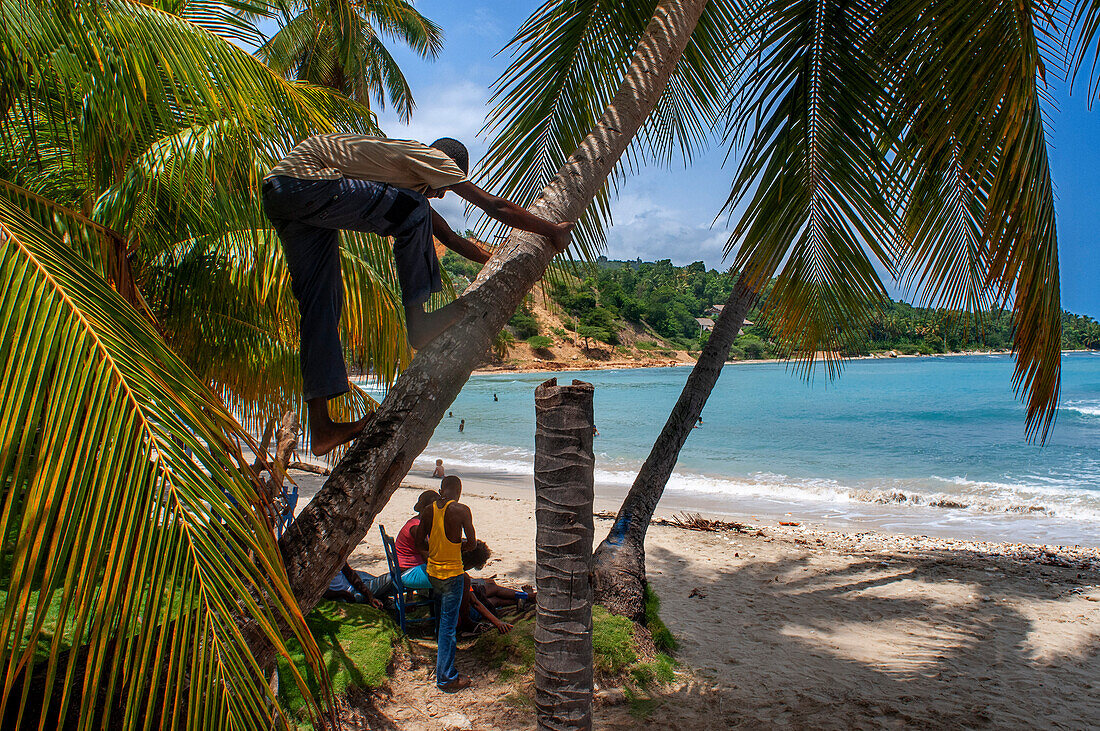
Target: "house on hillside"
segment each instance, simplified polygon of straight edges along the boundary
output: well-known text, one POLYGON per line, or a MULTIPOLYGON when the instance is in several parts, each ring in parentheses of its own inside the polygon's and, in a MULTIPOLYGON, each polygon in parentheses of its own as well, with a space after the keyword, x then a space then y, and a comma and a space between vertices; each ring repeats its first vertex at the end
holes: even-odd
MULTIPOLYGON (((705 332, 712 332, 715 323, 713 319, 706 317, 695 318, 700 328, 700 336, 705 332)), ((716 309, 721 312, 723 306, 719 305, 714 305, 706 311, 709 314, 716 309)), ((752 321, 745 320, 742 326, 747 327, 754 325, 752 321)), ((744 328, 738 330, 738 335, 744 334, 744 328)))

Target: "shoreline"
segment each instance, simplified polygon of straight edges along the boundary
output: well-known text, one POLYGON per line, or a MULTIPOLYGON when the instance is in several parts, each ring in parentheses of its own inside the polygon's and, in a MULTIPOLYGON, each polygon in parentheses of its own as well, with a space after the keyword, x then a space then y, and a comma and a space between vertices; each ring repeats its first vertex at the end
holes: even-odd
MULTIPOLYGON (((546 373, 584 371, 687 367, 693 366, 695 361, 687 362, 670 359, 656 359, 647 361, 637 360, 607 361, 596 360, 578 361, 562 361, 542 360, 536 365, 525 364, 517 365, 483 365, 472 371, 471 375, 491 375, 505 373, 546 373)), ((953 357, 993 355, 1012 355, 1012 350, 990 350, 988 351, 964 351, 929 355, 909 354, 888 355, 884 353, 856 356, 842 359, 846 361, 913 359, 925 359, 953 357)), ((787 364, 795 362, 789 359, 727 360, 723 366, 736 366, 758 364, 787 364)), ((1082 349, 1079 350, 1062 350, 1061 354, 1099 352, 1082 349)), ((676 351, 678 355, 686 356, 686 351, 676 351)))
MULTIPOLYGON (((1033 554, 1084 551, 1100 560, 1100 535, 1082 520, 1027 510, 984 511, 979 507, 945 500, 945 504, 885 500, 894 493, 883 489, 883 499, 862 497, 818 501, 766 495, 726 495, 669 489, 665 489, 654 517, 668 519, 680 513, 698 514, 710 519, 766 526, 792 522, 809 531, 823 531, 839 536, 873 535, 903 540, 922 539, 940 547, 976 544, 1031 547, 1033 554)), ((520 473, 493 466, 468 463, 442 452, 428 450, 418 458, 400 485, 404 488, 435 489, 439 481, 431 477, 436 457, 442 458, 448 474, 459 475, 466 487, 480 495, 495 495, 511 501, 534 501, 533 473, 520 473)), ((594 513, 616 513, 630 488, 627 484, 603 481, 596 475, 594 513)), ((290 470, 305 471, 323 479, 329 467, 313 458, 293 463, 290 470)))
MULTIPOLYGON (((825 520, 805 513, 707 509, 680 496, 665 493, 653 518, 669 520, 680 514, 698 514, 708 519, 741 523, 748 527, 798 536, 817 537, 825 535, 857 545, 865 543, 887 543, 898 546, 905 545, 914 550, 962 550, 993 556, 1010 556, 1022 561, 1052 561, 1054 565, 1075 566, 1100 570, 1100 546, 1033 542, 968 536, 965 530, 937 532, 926 527, 926 532, 899 532, 872 520, 860 525, 852 521, 825 520)), ((453 470, 463 481, 464 495, 522 503, 534 504, 533 478, 505 473, 470 470, 453 470)), ((627 490, 606 490, 597 484, 593 511, 608 528, 612 520, 598 516, 617 513, 627 490)), ((430 470, 414 467, 402 482, 402 487, 416 490, 435 489, 439 480, 430 477, 430 470)))

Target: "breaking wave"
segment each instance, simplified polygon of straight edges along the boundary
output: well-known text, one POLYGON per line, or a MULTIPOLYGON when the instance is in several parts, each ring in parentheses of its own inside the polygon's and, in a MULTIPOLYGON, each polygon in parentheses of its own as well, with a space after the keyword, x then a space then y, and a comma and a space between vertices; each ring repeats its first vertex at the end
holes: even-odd
MULTIPOLYGON (((666 489, 666 494, 689 498, 697 495, 712 507, 715 501, 750 499, 787 502, 793 505, 810 503, 819 508, 827 506, 842 513, 845 507, 862 504, 951 511, 957 514, 1049 517, 1073 520, 1100 521, 1100 494, 1096 490, 1056 483, 1041 484, 1041 480, 1017 483, 971 480, 961 476, 943 477, 933 475, 923 479, 866 479, 848 485, 835 479, 795 477, 777 473, 760 472, 742 477, 709 475, 688 471, 673 472, 666 489)), ((444 442, 433 445, 420 460, 419 467, 430 468, 436 456, 443 456, 449 469, 472 476, 500 474, 531 476, 533 468, 533 453, 528 449, 459 442, 444 442)), ((603 488, 629 489, 640 464, 602 454, 597 456, 595 475, 597 493, 603 488)))

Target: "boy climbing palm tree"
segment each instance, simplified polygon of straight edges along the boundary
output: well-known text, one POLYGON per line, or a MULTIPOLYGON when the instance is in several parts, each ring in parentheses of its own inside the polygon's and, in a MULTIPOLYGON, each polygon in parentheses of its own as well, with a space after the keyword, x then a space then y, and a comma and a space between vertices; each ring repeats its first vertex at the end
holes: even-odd
POLYGON ((332 422, 327 401, 348 391, 347 372, 337 326, 343 305, 338 232, 343 229, 391 236, 410 345, 419 349, 461 318, 465 307, 461 299, 429 314, 422 305, 442 286, 432 235, 446 246, 474 262, 485 263, 491 255, 481 247, 454 233, 428 202, 428 198, 442 198, 450 189, 503 224, 548 237, 560 252, 568 246, 572 223, 545 221, 506 199, 491 195, 468 180, 469 156, 464 144, 444 137, 427 146, 415 141, 342 134, 322 134, 305 139, 269 172, 262 185, 264 210, 282 242, 290 272, 292 290, 299 304, 301 341, 300 361, 313 453, 320 456, 353 439, 364 427, 366 418, 350 423, 332 422))

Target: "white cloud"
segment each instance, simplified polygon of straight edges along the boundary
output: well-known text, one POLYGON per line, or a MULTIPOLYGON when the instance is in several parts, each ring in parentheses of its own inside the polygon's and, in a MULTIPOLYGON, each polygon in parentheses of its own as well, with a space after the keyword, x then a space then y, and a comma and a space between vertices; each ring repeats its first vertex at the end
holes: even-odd
POLYGON ((711 228, 709 222, 697 223, 689 213, 663 205, 644 195, 625 194, 612 204, 613 224, 607 231, 607 256, 612 259, 631 260, 639 257, 644 260, 670 259, 676 264, 681 265, 701 260, 710 268, 727 268, 730 262, 722 263, 723 249, 729 234, 719 226, 711 228))
POLYGON ((450 84, 439 84, 414 92, 417 104, 409 124, 402 124, 389 108, 379 115, 382 128, 389 137, 418 140, 427 144, 441 137, 452 137, 465 143, 470 151, 472 164, 484 153, 484 146, 476 137, 483 125, 487 111, 488 90, 470 81, 458 81, 450 84))

